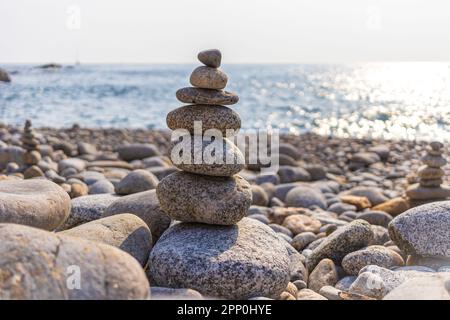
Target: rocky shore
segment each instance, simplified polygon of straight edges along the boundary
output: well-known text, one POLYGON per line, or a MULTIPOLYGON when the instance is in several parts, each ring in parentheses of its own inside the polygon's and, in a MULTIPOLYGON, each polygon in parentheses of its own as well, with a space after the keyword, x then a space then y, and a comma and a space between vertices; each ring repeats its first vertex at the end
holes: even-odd
POLYGON ((387 141, 344 139, 307 134, 298 136, 282 135, 277 153, 279 167, 272 173, 263 172, 263 163, 246 163, 247 151, 238 149, 233 139, 218 138, 198 145, 192 142, 198 135, 192 123, 202 120, 204 132, 216 128, 219 134, 231 129, 235 134, 241 125, 239 115, 228 107, 238 102, 238 95, 224 90, 229 78, 220 70, 221 56, 219 50, 206 50, 197 56, 204 65, 195 69, 190 78, 191 87, 179 89, 176 96, 182 103, 193 103, 168 112, 167 123, 171 130, 185 129, 184 139, 173 141, 169 130, 89 129, 75 125, 68 129, 33 128, 30 120, 22 128, 0 125, 0 299, 251 299, 308 300, 439 299, 450 299, 450 194, 447 162, 448 148, 439 142, 387 141), (193 155, 204 154, 213 142, 222 142, 213 157, 227 161, 222 163, 199 161, 176 162, 173 156, 192 150, 193 155))
MULTIPOLYGON (((171 225, 171 219, 161 208, 155 191, 160 180, 177 171, 168 158, 171 132, 164 130, 89 129, 76 126, 65 129, 38 128, 33 134, 39 145, 40 160, 34 165, 27 165, 23 160, 29 148, 23 145, 24 129, 3 125, 0 131, 0 163, 2 172, 0 184, 1 271, 8 274, 0 280, 1 298, 67 298, 72 299, 145 298, 233 298, 234 292, 212 291, 200 292, 194 283, 188 288, 170 282, 172 288, 155 286, 148 274, 148 260, 153 247, 164 232, 164 241, 168 241, 178 227, 178 234, 170 241, 188 241, 191 230, 171 225), (81 290, 67 290, 66 285, 67 267, 78 264, 83 271, 81 290), (92 251, 87 258, 80 255, 87 248, 92 251), (26 176, 32 166, 34 174, 26 176), (109 282, 113 288, 103 286, 109 282)), ((263 255, 290 267, 285 289, 278 293, 277 299, 411 299, 416 298, 449 299, 450 241, 450 202, 411 203, 405 193, 409 185, 417 184, 421 160, 428 146, 425 142, 342 139, 306 134, 300 136, 282 135, 280 149, 282 162, 277 175, 262 175, 257 171, 245 169, 239 174, 251 183, 252 204, 237 230, 251 234, 257 229, 284 241, 289 260, 273 253, 281 242, 262 242, 252 238, 243 238, 242 248, 260 246, 262 251, 250 251, 246 254, 263 255)), ((220 233, 223 238, 221 247, 208 249, 233 253, 219 257, 234 260, 232 230, 224 226, 220 233)), ((219 288, 227 289, 227 277, 217 279, 219 288)), ((189 253, 207 250, 207 243, 201 243, 189 253)), ((218 236, 215 230, 203 230, 205 238, 218 236)), ((443 184, 450 182, 448 168, 444 167, 443 184)))

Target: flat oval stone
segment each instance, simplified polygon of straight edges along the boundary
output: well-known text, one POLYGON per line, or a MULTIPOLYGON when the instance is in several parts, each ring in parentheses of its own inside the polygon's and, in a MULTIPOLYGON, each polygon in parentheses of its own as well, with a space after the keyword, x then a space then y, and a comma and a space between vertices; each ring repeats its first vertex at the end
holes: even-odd
POLYGON ((440 186, 444 182, 442 178, 438 178, 440 179, 429 179, 431 180, 426 179, 422 179, 419 181, 419 185, 422 187, 435 188, 440 186))
POLYGON ((194 134, 194 121, 201 121, 201 131, 195 134, 203 134, 206 130, 213 129, 219 130, 223 136, 227 136, 226 131, 228 129, 234 130, 236 134, 241 127, 241 120, 238 114, 230 108, 223 106, 201 105, 187 105, 173 110, 168 113, 166 120, 168 127, 173 130, 182 129, 186 129, 192 134, 194 134))
POLYGON ((199 141, 195 141, 195 136, 182 136, 182 140, 171 144, 170 149, 172 164, 181 170, 202 175, 228 177, 235 175, 245 167, 245 160, 243 155, 239 149, 230 141, 226 139, 217 138, 213 141, 208 141, 199 136, 199 141))
POLYGON ((89 186, 89 193, 90 195, 103 194, 110 194, 114 193, 115 189, 114 185, 108 180, 106 179, 101 179, 94 183, 89 186))
POLYGON ((50 181, 42 179, 32 179, 30 180, 5 180, 0 182, 0 222, 5 223, 13 223, 31 226, 42 229, 49 230, 53 230, 63 223, 69 215, 71 203, 68 194, 58 185, 50 181))
POLYGON ((158 181, 157 177, 150 172, 146 170, 138 169, 131 172, 122 179, 115 188, 116 194, 126 195, 145 191, 155 189, 159 181, 158 181))
POLYGON ((207 89, 222 89, 226 86, 228 79, 227 75, 221 70, 205 66, 200 66, 195 69, 192 73, 190 77, 190 83, 195 87, 207 89))
POLYGON ((261 296, 277 298, 286 287, 289 281, 289 257, 286 246, 276 233, 267 226, 253 219, 245 218, 235 225, 229 226, 223 226, 189 223, 179 223, 167 230, 152 250, 149 261, 149 276, 159 286, 178 288, 192 288, 207 296, 221 297, 229 299, 247 299, 252 297, 261 296))
POLYGON ((148 157, 161 155, 158 149, 155 145, 151 144, 134 143, 134 144, 121 145, 117 149, 120 158, 126 161, 130 161, 139 159, 143 159, 148 157))
POLYGON ((433 180, 434 179, 439 179, 443 177, 445 173, 443 169, 439 168, 434 168, 426 166, 422 166, 418 171, 418 176, 423 179, 433 180))
POLYGON ((450 197, 450 188, 446 186, 436 187, 433 188, 420 186, 419 184, 415 184, 408 187, 406 191, 406 195, 411 199, 418 200, 430 200, 434 199, 438 200, 443 199, 450 197))
POLYGON ((247 213, 252 201, 252 196, 250 184, 238 175, 231 177, 211 177, 198 175, 185 172, 175 172, 162 180, 159 184, 156 190, 161 207, 171 218, 186 222, 197 222, 222 225, 230 225, 234 224, 243 218, 247 213))
POLYGON ((231 105, 236 104, 239 100, 238 95, 234 93, 222 90, 205 89, 192 87, 186 87, 180 89, 176 91, 176 96, 178 100, 184 103, 202 104, 215 105, 231 105))
POLYGON ((59 234, 82 238, 88 240, 104 243, 118 248, 132 255, 143 267, 146 263, 152 246, 152 238, 150 230, 144 221, 134 214, 124 213, 95 220, 61 232, 59 234))
POLYGON ((300 214, 294 214, 285 218, 282 225, 290 230, 295 235, 300 234, 304 232, 311 232, 318 233, 321 226, 321 222, 315 218, 300 214))
POLYGON ((447 164, 447 160, 441 156, 435 156, 427 154, 422 158, 422 162, 426 165, 435 168, 439 168, 444 166, 447 164))
POLYGON ((117 168, 121 169, 132 170, 133 168, 128 162, 122 161, 101 160, 100 160, 96 160, 89 163, 88 164, 88 169, 97 167, 102 168, 117 168))
POLYGON ((53 233, 26 226, 9 224, 0 224, 0 295, 0 299, 29 300, 50 300, 59 299, 63 300, 116 299, 147 299, 149 295, 149 284, 141 265, 129 254, 112 246, 83 239, 53 233))
POLYGON ((83 160, 78 158, 68 158, 60 161, 59 160, 58 167, 58 171, 61 172, 68 168, 73 168, 78 172, 83 171, 86 167, 86 161, 83 160))
POLYGON ((209 49, 208 50, 204 50, 198 53, 198 60, 207 66, 211 67, 216 68, 220 67, 221 63, 222 55, 219 49, 209 49))
POLYGON ((317 206, 323 209, 327 208, 326 207, 326 202, 325 198, 322 193, 318 190, 307 186, 299 186, 294 188, 287 193, 285 201, 288 206, 293 207, 297 207, 308 208, 312 206, 317 206))

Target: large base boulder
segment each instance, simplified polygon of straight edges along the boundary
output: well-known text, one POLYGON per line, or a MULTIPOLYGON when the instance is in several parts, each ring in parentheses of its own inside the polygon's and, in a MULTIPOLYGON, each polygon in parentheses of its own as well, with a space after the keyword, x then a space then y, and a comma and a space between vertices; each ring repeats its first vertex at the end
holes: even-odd
POLYGON ((207 296, 221 297, 231 299, 245 299, 258 296, 277 298, 286 287, 289 281, 290 261, 286 245, 270 228, 253 219, 245 218, 237 224, 230 226, 223 226, 192 223, 177 223, 165 232, 153 248, 149 261, 149 277, 159 286, 178 288, 192 288, 207 296))

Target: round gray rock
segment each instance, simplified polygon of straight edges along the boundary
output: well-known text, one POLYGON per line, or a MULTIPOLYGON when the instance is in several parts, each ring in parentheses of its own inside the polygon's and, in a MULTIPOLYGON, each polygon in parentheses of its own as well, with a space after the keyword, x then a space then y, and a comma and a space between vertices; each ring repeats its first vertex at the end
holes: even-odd
POLYGON ((280 180, 281 183, 287 183, 299 181, 310 181, 311 177, 309 173, 304 169, 300 167, 288 165, 281 165, 279 168, 278 173, 280 180))
POLYGON ((285 201, 286 205, 292 207, 297 207, 308 208, 312 206, 317 206, 325 210, 327 206, 325 197, 323 195, 319 190, 304 186, 298 186, 289 191, 286 196, 285 201))
POLYGON ((235 299, 247 299, 251 297, 262 296, 276 298, 285 289, 289 281, 289 257, 284 243, 270 228, 253 219, 245 218, 237 224, 230 226, 221 226, 187 223, 179 223, 170 228, 161 238, 152 250, 149 261, 149 275, 160 286, 179 288, 190 288, 200 291, 203 295, 235 299))
POLYGON ((222 71, 218 69, 205 66, 202 66, 195 68, 190 77, 190 83, 195 87, 203 88, 208 89, 222 89, 226 86, 228 79, 227 75, 222 71))
POLYGON ((150 172, 146 170, 139 169, 131 172, 122 179, 118 184, 115 189, 116 193, 122 195, 126 195, 145 191, 155 189, 159 181, 157 177, 150 172))
POLYGON ((206 89, 191 87, 180 88, 176 93, 176 96, 178 100, 184 103, 195 104, 220 105, 231 105, 236 104, 239 100, 239 96, 235 93, 222 90, 206 89))
POLYGON ((223 137, 227 137, 227 129, 233 130, 236 134, 241 127, 241 120, 238 114, 230 108, 223 106, 219 106, 199 104, 197 105, 189 105, 178 108, 169 112, 166 118, 166 122, 169 128, 173 130, 182 129, 188 130, 191 134, 195 133, 194 128, 194 122, 197 121, 201 122, 201 132, 195 134, 204 134, 206 130, 215 129, 221 132, 223 137))
POLYGON ((89 186, 89 193, 90 195, 103 194, 111 194, 115 192, 115 188, 114 186, 109 180, 105 179, 101 179, 89 186))
POLYGON ((313 270, 316 265, 323 259, 328 258, 333 260, 336 264, 340 265, 342 260, 347 254, 367 246, 369 242, 373 239, 373 233, 370 224, 363 220, 355 220, 344 226, 339 228, 323 240, 318 246, 314 248, 312 252, 307 259, 307 266, 309 270, 313 270))
POLYGON ((227 177, 212 177, 197 175, 185 172, 177 172, 168 176, 161 181, 157 188, 157 194, 163 210, 173 219, 188 222, 198 222, 211 224, 226 225, 234 224, 246 216, 248 210, 252 202, 252 195, 250 184, 239 176, 227 177))
POLYGON ((402 257, 397 253, 383 246, 374 245, 360 250, 358 250, 348 254, 343 258, 342 262, 342 266, 348 275, 358 275, 359 271, 366 266, 371 265, 375 265, 386 268, 390 268, 396 266, 400 266, 404 265, 404 261, 402 257))
POLYGON ((93 241, 104 243, 118 248, 128 253, 132 256, 143 266, 147 263, 150 251, 152 247, 152 238, 150 230, 145 222, 134 214, 125 213, 103 218, 83 224, 71 229, 60 232, 59 234, 77 237, 93 241))
POLYGON ((390 236, 397 246, 403 251, 411 255, 415 255, 429 257, 437 257, 450 258, 450 201, 441 201, 427 204, 410 209, 396 217, 392 220, 388 227, 390 236))
POLYGON ((204 50, 198 53, 198 57, 199 61, 206 65, 206 66, 216 68, 220 67, 221 63, 222 56, 221 52, 217 49, 207 49, 209 50, 204 50))
POLYGON ((149 297, 149 284, 143 269, 135 259, 125 252, 111 246, 86 240, 54 233, 16 224, 0 224, 0 277, 0 299, 29 299, 33 300, 62 299, 76 300, 99 299, 145 299, 149 297), (77 282, 77 273, 80 277, 80 282, 77 282))
POLYGON ((189 135, 184 135, 181 139, 170 146, 171 159, 174 165, 181 170, 202 175, 224 177, 229 177, 234 175, 241 171, 245 166, 245 160, 243 155, 239 149, 228 139, 217 138, 213 141, 209 141, 206 137, 198 142, 189 135))
POLYGON ((71 202, 69 196, 63 189, 53 182, 43 179, 33 179, 29 180, 8 180, 0 181, 0 223, 13 223, 31 226, 42 229, 49 230, 54 230, 66 220, 69 215, 71 202))
POLYGON ((66 158, 68 159, 64 159, 58 162, 58 171, 61 172, 69 168, 73 168, 74 169, 78 172, 83 171, 86 167, 86 161, 83 160, 78 158, 66 158))

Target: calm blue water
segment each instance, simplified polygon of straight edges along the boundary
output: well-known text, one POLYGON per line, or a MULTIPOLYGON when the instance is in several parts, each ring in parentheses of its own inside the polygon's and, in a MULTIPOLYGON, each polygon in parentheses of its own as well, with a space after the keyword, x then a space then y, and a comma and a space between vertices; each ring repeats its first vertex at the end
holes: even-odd
MULTIPOLYGON (((233 107, 241 115, 244 128, 278 128, 285 132, 299 133, 307 131, 342 136, 420 139, 440 138, 450 140, 450 63, 389 63, 383 64, 327 65, 226 65, 222 68, 229 76, 228 90, 238 92, 241 101, 233 107)), ((119 127, 166 128, 165 117, 167 112, 181 105, 175 98, 175 90, 189 85, 188 78, 195 65, 81 65, 54 70, 35 69, 30 66, 2 65, 7 70, 12 72, 12 84, 0 84, 0 121, 13 124, 22 124, 26 118, 32 118, 34 126, 65 127, 76 123, 89 127, 119 127)))

